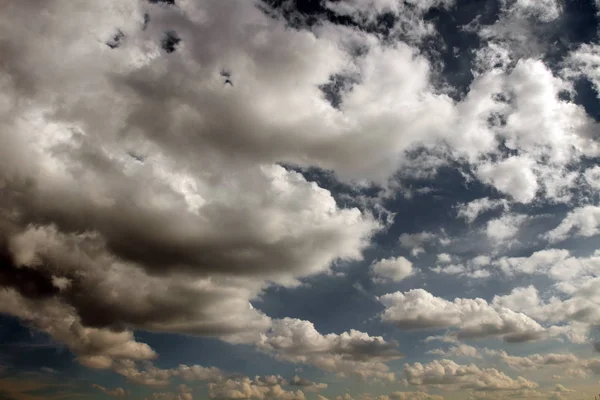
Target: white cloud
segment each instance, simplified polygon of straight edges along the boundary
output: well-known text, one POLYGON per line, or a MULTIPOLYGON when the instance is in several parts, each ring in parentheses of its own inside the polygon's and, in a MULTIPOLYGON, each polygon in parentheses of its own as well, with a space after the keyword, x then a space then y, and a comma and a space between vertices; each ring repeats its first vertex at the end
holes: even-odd
POLYGON ((449 263, 452 261, 452 257, 450 254, 446 253, 441 253, 437 255, 437 263, 441 263, 444 264, 449 263))
POLYGON ((488 278, 492 275, 489 269, 484 268, 490 264, 491 260, 489 256, 485 256, 481 255, 469 260, 462 264, 446 264, 438 265, 430 270, 436 273, 451 275, 464 276, 475 279, 481 279, 488 278))
POLYGON ((503 351, 491 351, 487 350, 486 354, 499 356, 501 361, 513 368, 521 371, 526 370, 537 369, 545 367, 555 367, 566 368, 574 365, 579 362, 579 358, 573 354, 569 353, 550 353, 541 355, 539 354, 534 354, 527 356, 512 356, 503 351))
POLYGON ((109 396, 114 397, 126 397, 127 393, 126 392, 123 388, 119 387, 116 388, 111 390, 97 384, 93 384, 92 387, 101 391, 109 396))
POLYGON ((513 1, 503 0, 504 5, 511 4, 510 11, 512 13, 535 17, 544 22, 548 22, 557 19, 561 12, 561 7, 557 0, 521 0, 513 1))
POLYGON ((484 198, 477 199, 465 204, 461 204, 458 208, 458 212, 457 216, 464 218, 470 223, 474 222, 481 214, 487 211, 492 210, 501 206, 506 210, 508 207, 507 201, 502 199, 494 200, 486 197, 484 198))
POLYGON ((383 321, 393 324, 402 329, 458 328, 458 338, 480 338, 498 336, 509 342, 518 342, 537 339, 544 335, 545 329, 538 323, 526 315, 501 306, 489 304, 483 299, 469 299, 457 298, 452 302, 435 296, 422 289, 414 289, 404 293, 397 292, 380 296, 379 301, 386 307, 381 317, 383 321))
POLYGON ((399 240, 401 247, 411 250, 411 255, 416 257, 420 254, 425 252, 424 246, 436 240, 437 236, 431 232, 423 231, 425 232, 416 233, 412 234, 404 233, 400 236, 399 240))
POLYGON ((482 369, 473 364, 467 365, 460 365, 450 360, 436 360, 427 364, 415 363, 413 365, 405 364, 404 369, 404 374, 409 384, 422 386, 425 385, 434 385, 453 386, 464 389, 487 390, 509 390, 534 389, 538 387, 536 383, 528 380, 520 376, 516 379, 511 378, 498 370, 491 368, 482 369))
POLYGON ((590 205, 572 209, 558 226, 544 235, 551 242, 556 242, 564 240, 571 236, 576 237, 578 236, 589 237, 596 235, 600 232, 600 207, 590 205))
POLYGON ((413 264, 407 259, 403 257, 395 257, 397 258, 382 259, 375 262, 370 266, 375 281, 387 281, 385 280, 396 282, 402 281, 413 274, 413 264))
POLYGON ((521 156, 513 156, 496 163, 486 163, 481 165, 476 172, 478 177, 484 182, 491 185, 501 192, 509 195, 516 201, 522 203, 529 203, 535 199, 539 187, 536 176, 532 169, 534 161, 527 157, 521 156))
POLYGON ((450 357, 463 357, 478 358, 482 358, 477 348, 463 343, 450 347, 448 350, 438 349, 427 351, 427 354, 432 354, 442 356, 447 358, 450 357))
MULTIPOLYGON (((110 0, 72 6, 69 2, 11 2, 0 25, 3 59, 0 67, 3 89, 0 95, 0 242, 9 244, 8 256, 16 264, 3 267, 0 311, 25 320, 67 346, 82 364, 94 368, 111 368, 133 382, 161 386, 174 377, 211 381, 215 393, 240 393, 251 398, 301 396, 271 387, 266 393, 258 381, 233 380, 221 387, 220 371, 207 367, 139 368, 158 354, 134 337, 135 330, 208 336, 256 346, 280 359, 346 375, 393 380, 395 375, 385 363, 400 356, 392 343, 359 331, 322 335, 308 321, 272 319, 250 305, 269 285, 297 286, 302 278, 328 272, 333 261, 357 261, 382 225, 369 212, 339 206, 329 191, 280 165, 286 163, 330 169, 351 184, 371 180, 384 185, 407 161, 407 150, 443 148, 445 158, 432 157, 425 163, 436 168, 452 160, 470 163, 475 176, 520 203, 533 203, 542 192, 548 199, 564 201, 576 180, 563 168, 583 155, 594 155, 598 147, 586 136, 594 126, 580 106, 558 99, 557 93, 569 86, 539 60, 520 60, 512 70, 508 67, 514 56, 491 44, 489 54, 480 54, 479 72, 465 99, 457 102, 433 87, 434 65, 416 48, 405 42, 385 43, 375 35, 325 22, 309 30, 292 29, 282 20, 265 15, 253 1, 184 1, 177 8, 149 6, 146 2, 110 0), (336 74, 357 78, 353 89, 342 94, 339 109, 330 105, 319 88, 336 74), (178 51, 166 56, 158 38, 175 25, 182 40, 178 51), (118 28, 126 35, 117 50, 105 46, 118 28), (224 86, 219 71, 231 68, 234 85, 224 86), (504 159, 496 148, 500 141, 516 155, 504 159), (489 126, 490 117, 500 113, 507 125, 489 126), (142 30, 145 11, 152 21, 142 30), (499 61, 503 67, 481 72, 499 61), (498 93, 510 97, 510 101, 498 101, 498 93), (356 57, 355 48, 366 50, 356 57), (32 279, 16 279, 26 273, 32 279)), ((399 325, 455 327, 464 337, 499 336, 511 341, 536 337, 543 329, 528 317, 478 299, 444 300, 419 291, 382 296, 386 318, 399 325)), ((398 29, 415 42, 435 32, 421 17, 432 7, 453 5, 449 0, 406 2, 375 0, 370 2, 328 3, 329 8, 368 19, 389 8, 399 17, 398 29)), ((557 307, 567 318, 589 322, 584 286, 572 281, 577 300, 562 306, 555 300, 539 307, 557 307), (581 314, 566 310, 573 305, 581 314)), ((399 243, 416 257, 436 242, 447 245, 449 238, 425 232, 401 235, 399 243)), ((373 264, 374 275, 397 281, 411 274, 412 264, 400 258, 373 264)), ((598 224, 571 215, 548 237, 561 238, 572 230, 585 237, 596 233, 598 224)), ((554 15, 550 0, 534 3, 521 0, 514 6, 545 21, 554 15)), ((471 222, 497 201, 467 204, 462 216, 471 222)), ((490 231, 494 239, 511 237, 515 225, 496 220, 490 231)), ((590 77, 594 72, 586 64, 591 49, 583 48, 572 57, 590 77)), ((486 273, 467 262, 463 273, 476 277, 486 273)), ((187 397, 188 393, 155 395, 187 397)), ((440 271, 453 273, 451 264, 440 271)))
POLYGON ((271 328, 263 334, 260 341, 257 345, 259 349, 272 354, 278 358, 289 362, 312 365, 325 371, 334 372, 344 375, 357 376, 364 379, 373 378, 389 381, 394 379, 394 374, 384 362, 400 358, 401 355, 396 348, 396 344, 388 342, 380 336, 370 336, 365 333, 354 330, 340 334, 333 334, 321 335, 310 322, 291 318, 285 318, 280 320, 274 320, 271 328))
POLYGON ((486 234, 490 239, 501 242, 512 239, 516 236, 522 223, 528 218, 524 215, 510 214, 505 214, 499 218, 487 221, 486 234))
POLYGON ((279 385, 262 385, 257 383, 246 377, 239 379, 228 379, 223 381, 208 384, 208 396, 212 399, 253 399, 262 400, 266 399, 283 400, 305 400, 305 395, 301 390, 291 391, 286 391, 279 385))
POLYGON ((596 190, 600 190, 600 166, 595 166, 584 171, 583 175, 586 181, 590 186, 596 190))

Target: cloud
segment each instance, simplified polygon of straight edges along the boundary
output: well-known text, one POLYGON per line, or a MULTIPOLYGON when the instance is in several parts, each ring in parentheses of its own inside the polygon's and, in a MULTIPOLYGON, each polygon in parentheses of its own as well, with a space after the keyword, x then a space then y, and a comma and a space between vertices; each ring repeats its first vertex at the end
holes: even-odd
POLYGON ((402 281, 413 274, 413 264, 407 259, 403 257, 395 257, 397 258, 382 259, 372 263, 371 268, 370 266, 375 281, 387 281, 385 280, 396 282, 402 281))
POLYGON ((520 371, 536 369, 552 366, 556 367, 565 368, 575 365, 579 362, 579 358, 573 354, 569 353, 550 353, 541 355, 539 354, 534 354, 527 356, 512 356, 503 351, 487 350, 484 352, 488 355, 494 355, 499 356, 501 361, 513 368, 520 371))
POLYGON ((558 226, 545 234, 544 237, 552 243, 564 240, 571 236, 574 237, 590 237, 600 233, 600 207, 589 205, 572 209, 558 226))
MULTIPOLYGON (((543 0, 539 1, 525 0, 518 0, 513 2, 509 12, 511 13, 524 15, 533 17, 545 22, 552 21, 559 17, 561 10, 560 4, 555 0, 543 0)), ((505 4, 511 4, 505 0, 504 1, 505 4)))
MULTIPOLYGON (((436 36, 435 24, 423 18, 433 8, 450 8, 455 2, 442 0, 417 1, 328 2, 323 6, 360 24, 378 20, 381 13, 392 12, 396 23, 387 39, 368 30, 324 21, 299 29, 259 7, 257 1, 187 1, 171 7, 113 0, 73 6, 63 1, 13 1, 0 25, 3 89, 0 98, 0 227, 0 311, 27 322, 69 348, 80 363, 91 368, 111 369, 133 383, 165 387, 172 379, 209 381, 216 396, 301 397, 260 379, 227 379, 220 370, 196 365, 162 369, 149 362, 159 355, 133 335, 137 330, 216 337, 228 342, 254 346, 278 359, 344 375, 393 381, 396 375, 386 363, 400 357, 395 343, 355 330, 323 336, 308 320, 273 319, 250 304, 273 284, 293 288, 305 278, 328 272, 333 262, 357 262, 385 223, 374 217, 366 206, 348 208, 336 202, 336 195, 295 170, 315 167, 332 171, 334 177, 351 186, 374 183, 389 191, 416 149, 425 153, 422 160, 429 177, 443 165, 465 164, 464 175, 481 181, 516 203, 569 202, 580 175, 570 170, 583 158, 599 154, 592 134, 597 126, 581 106, 562 98, 574 78, 566 72, 558 76, 538 57, 520 60, 505 34, 522 23, 521 14, 542 22, 556 19, 561 12, 554 1, 517 1, 505 6, 497 24, 478 33, 489 41, 487 50, 479 52, 476 77, 463 99, 453 99, 436 85, 439 60, 427 57, 415 44, 436 36), (340 91, 338 105, 332 106, 321 88, 337 79, 351 82, 340 91), (168 55, 159 41, 174 26, 181 41, 168 55), (232 85, 224 85, 222 71, 229 71, 232 85), (118 35, 118 47, 111 49, 106 43, 118 35)), ((502 306, 515 298, 498 298, 498 304, 478 299, 445 300, 420 290, 382 296, 385 320, 404 328, 453 328, 461 338, 498 336, 510 342, 538 338, 546 329, 516 307, 529 307, 534 315, 552 324, 551 310, 571 325, 553 327, 556 332, 596 321, 594 289, 567 275, 571 260, 551 275, 571 287, 556 287, 574 297, 502 306)), ((547 238, 560 241, 571 233, 588 237, 598 231, 589 208, 582 218, 575 209, 547 238)), ((426 231, 401 235, 399 244, 415 257, 434 244, 448 245, 450 238, 426 231)), ((412 264, 404 258, 384 259, 372 265, 374 277, 399 281, 412 274, 412 264)), ((484 198, 460 207, 458 215, 473 223, 485 210, 508 205, 507 201, 484 198)), ((580 47, 565 65, 593 79, 594 47, 580 47)), ((509 239, 518 232, 518 221, 506 217, 487 223, 492 240, 509 239)), ((487 273, 477 261, 443 265, 437 272, 479 278, 487 273)), ((508 269, 523 269, 518 261, 505 259, 508 269)), ((163 393, 155 396, 189 397, 190 393, 163 393)), ((593 187, 595 170, 583 174, 593 187)))
POLYGON ((427 364, 415 363, 413 365, 405 364, 404 369, 404 374, 407 382, 413 385, 422 386, 432 385, 453 386, 463 389, 488 390, 510 390, 533 389, 538 388, 537 384, 522 377, 513 379, 501 372, 493 368, 482 369, 473 364, 467 365, 460 365, 450 360, 436 360, 427 364))
POLYGON ((453 357, 462 357, 479 358, 483 358, 480 354, 478 349, 472 346, 465 344, 460 344, 450 347, 448 350, 438 349, 427 351, 427 354, 432 354, 442 356, 446 358, 453 357))
POLYGON ((320 383, 314 382, 304 378, 302 378, 296 375, 290 380, 290 386, 299 386, 303 388, 303 391, 316 392, 323 390, 328 388, 328 384, 324 383, 320 383))
POLYGON ((487 163, 480 166, 477 171, 477 175, 483 182, 491 185, 501 192, 509 195, 516 201, 522 203, 530 203, 536 196, 538 189, 537 179, 532 169, 534 161, 529 158, 521 156, 513 156, 497 163, 487 163))
POLYGON ((452 261, 452 257, 450 254, 446 253, 441 253, 437 255, 437 263, 449 263, 452 261))
POLYGON ((212 399, 257 399, 261 400, 266 399, 289 400, 305 400, 304 394, 301 390, 291 391, 284 390, 279 384, 271 385, 265 385, 259 384, 246 377, 238 379, 229 379, 216 383, 208 383, 208 396, 212 399))
POLYGON ((363 394, 360 396, 360 400, 443 400, 445 397, 437 395, 432 395, 428 393, 419 391, 420 392, 404 392, 396 391, 398 392, 393 392, 388 395, 382 395, 376 396, 367 394, 363 394))
POLYGON ((193 397, 191 393, 178 393, 160 392, 156 392, 151 395, 147 400, 193 400, 193 397))
POLYGON ((566 296, 560 298, 556 296, 543 300, 534 286, 516 288, 506 295, 496 295, 493 301, 494 306, 511 307, 516 311, 523 312, 541 322, 557 324, 549 328, 549 333, 553 335, 565 335, 573 343, 584 343, 589 341, 588 336, 590 327, 597 324, 600 320, 600 315, 597 310, 600 303, 600 277, 587 277, 581 281, 567 286, 566 296))
POLYGON ((424 245, 433 241, 436 240, 436 235, 430 232, 423 231, 425 232, 416 233, 412 234, 404 233, 400 236, 399 240, 401 247, 411 250, 411 255, 416 257, 421 253, 425 253, 424 245))
POLYGON ((492 274, 488 268, 487 268, 491 262, 491 257, 482 255, 466 261, 465 263, 459 264, 447 264, 443 263, 440 265, 439 259, 436 266, 430 269, 434 272, 442 274, 464 276, 475 279, 489 278, 492 274))
POLYGON ((469 338, 500 337, 509 342, 520 342, 542 338, 545 330, 540 324, 523 313, 515 312, 508 308, 489 304, 483 299, 469 299, 457 298, 452 302, 435 296, 422 289, 414 289, 404 293, 397 292, 380 296, 379 301, 386 307, 381 317, 384 322, 391 323, 401 329, 427 329, 458 328, 457 334, 459 338, 469 338))
POLYGON ((176 377, 185 381, 190 382, 202 381, 207 382, 218 382, 225 378, 224 372, 214 367, 205 367, 197 365, 190 366, 181 364, 177 367, 168 369, 162 369, 155 366, 151 363, 145 363, 140 366, 135 361, 125 359, 117 361, 111 366, 114 371, 126 378, 131 382, 141 385, 160 387, 164 387, 169 385, 171 378, 176 377))
POLYGON ((127 394, 123 388, 119 387, 116 388, 112 390, 106 388, 102 386, 97 384, 93 384, 92 387, 93 387, 108 395, 112 397, 125 397, 128 395, 127 394))
POLYGON ((363 378, 375 378, 387 380, 393 380, 394 375, 384 363, 401 357, 396 343, 389 342, 378 336, 370 336, 365 333, 354 330, 340 334, 333 334, 321 335, 309 321, 289 318, 274 320, 271 328, 263 334, 257 347, 261 350, 274 355, 280 359, 295 363, 306 364, 314 366, 325 371, 335 372, 347 375, 353 375, 363 378))
POLYGON ((501 242, 512 239, 518 234, 520 226, 527 218, 525 215, 505 214, 499 218, 490 220, 487 222, 486 231, 486 235, 492 240, 501 242))
POLYGON ((492 264, 506 275, 513 276, 520 274, 539 275, 546 275, 555 281, 560 282, 559 286, 563 290, 567 292, 571 290, 568 286, 580 284, 582 280, 597 276, 596 270, 600 264, 600 257, 596 254, 586 257, 575 257, 567 249, 549 249, 537 251, 526 257, 502 257, 494 260, 492 264))
POLYGON ((506 210, 508 207, 506 200, 500 199, 495 200, 487 197, 483 198, 477 199, 465 204, 459 204, 458 209, 457 217, 466 219, 470 223, 474 222, 480 215, 486 212, 497 208, 501 206, 506 210))

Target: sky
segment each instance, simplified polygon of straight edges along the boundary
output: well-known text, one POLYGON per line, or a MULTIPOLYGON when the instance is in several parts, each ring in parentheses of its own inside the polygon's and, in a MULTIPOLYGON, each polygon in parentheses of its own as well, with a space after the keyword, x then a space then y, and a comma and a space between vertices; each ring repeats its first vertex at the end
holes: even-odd
POLYGON ((0 4, 0 399, 299 400, 414 400, 591 399, 600 392, 600 0, 17 0, 0 4))

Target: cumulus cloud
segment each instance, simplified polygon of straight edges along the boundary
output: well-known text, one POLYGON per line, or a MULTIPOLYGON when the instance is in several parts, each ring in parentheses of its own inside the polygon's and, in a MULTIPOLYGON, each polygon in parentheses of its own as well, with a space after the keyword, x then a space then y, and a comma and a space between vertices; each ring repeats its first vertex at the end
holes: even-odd
MULTIPOLYGON (((599 154, 592 133, 597 127, 582 107, 560 97, 575 76, 595 77, 595 48, 583 46, 573 52, 559 77, 539 58, 517 60, 504 35, 521 15, 546 23, 557 18, 561 9, 554 0, 507 2, 497 24, 478 35, 489 40, 487 51, 479 52, 475 77, 463 99, 453 99, 434 83, 437 64, 414 45, 436 35, 434 23, 423 18, 432 8, 445 9, 455 6, 452 0, 322 2, 324 7, 359 24, 377 21, 381 13, 392 13, 396 21, 387 41, 380 35, 326 21, 297 29, 256 1, 180 1, 175 8, 135 0, 92 2, 76 6, 63 0, 29 1, 8 4, 0 25, 2 60, 0 67, 0 242, 0 312, 20 318, 68 347, 80 363, 91 368, 112 369, 133 383, 167 386, 172 378, 210 382, 215 397, 262 398, 301 398, 304 392, 287 391, 260 379, 226 379, 220 370, 195 365, 161 369, 148 362, 158 357, 153 348, 135 339, 135 330, 208 336, 255 346, 278 359, 348 376, 394 381, 395 375, 385 363, 400 357, 395 343, 355 330, 322 336, 309 321, 271 318, 250 304, 271 285, 296 286, 305 278, 328 272, 335 261, 357 261, 384 224, 365 208, 341 207, 333 193, 296 171, 311 166, 328 170, 349 185, 376 183, 385 189, 413 159, 408 155, 422 149, 430 172, 455 161, 465 164, 465 174, 494 188, 509 200, 480 199, 459 208, 459 216, 472 223, 486 211, 514 202, 528 204, 541 200, 567 203, 579 176, 568 169, 582 158, 599 154), (331 104, 322 88, 338 76, 351 82, 339 94, 339 104, 331 104), (175 51, 165 52, 160 40, 174 26, 180 40, 175 51)), ((481 299, 445 300, 420 290, 381 296, 385 320, 404 328, 456 328, 460 337, 499 336, 510 342, 538 337, 545 329, 521 312, 499 305, 512 299, 507 297, 490 304, 481 299)), ((567 276, 568 258, 552 275, 571 285, 559 289, 574 294, 572 299, 520 304, 550 323, 551 308, 563 319, 587 324, 595 321, 593 289, 567 276)), ((546 237, 553 242, 574 235, 591 236, 597 233, 593 206, 574 210, 546 237)), ((450 238, 426 231, 400 236, 399 245, 416 257, 435 244, 448 245, 450 238)), ((411 262, 401 257, 373 263, 373 277, 398 282, 413 273, 411 262)), ((483 263, 450 264, 451 258, 441 257, 438 273, 484 277, 483 263)), ((506 216, 488 223, 486 231, 494 241, 512 238, 519 222, 506 216)), ((192 394, 160 392, 154 398, 189 398, 192 394)), ((500 269, 524 269, 518 261, 505 259, 500 269)), ((597 171, 590 169, 583 175, 593 188, 597 171)))
POLYGON ((572 334, 571 340, 582 343, 585 339, 586 332, 590 325, 594 325, 600 322, 600 314, 597 309, 600 302, 600 277, 586 279, 579 283, 568 286, 568 296, 561 298, 555 296, 545 301, 541 299, 537 289, 532 286, 513 289, 508 295, 496 295, 492 303, 498 306, 510 306, 514 309, 524 312, 540 321, 556 323, 567 323, 571 325, 553 328, 558 331, 565 329, 567 333, 572 334))
POLYGON ((527 356, 512 356, 502 350, 498 351, 486 349, 485 354, 490 355, 499 356, 501 361, 513 368, 521 371, 526 370, 537 369, 550 366, 565 368, 576 364, 579 362, 579 358, 573 354, 569 353, 550 353, 541 355, 539 354, 534 354, 527 356))
POLYGON ((401 247, 411 250, 411 254, 416 257, 420 254, 425 252, 424 245, 432 242, 436 240, 436 235, 430 232, 425 231, 418 233, 410 234, 408 233, 404 233, 400 236, 399 240, 401 247))
POLYGON ((126 397, 127 393, 126 392, 123 388, 119 387, 116 388, 111 390, 97 384, 93 384, 92 387, 101 391, 109 396, 114 397, 126 397))
POLYGON ((456 298, 453 302, 435 296, 422 289, 414 289, 404 293, 397 292, 384 295, 378 298, 385 308, 381 316, 383 321, 393 324, 401 329, 427 329, 458 328, 458 338, 480 338, 498 336, 509 342, 521 342, 541 338, 546 331, 540 324, 525 314, 503 307, 491 304, 480 298, 472 299, 456 298))
POLYGON ((600 208, 592 205, 572 209, 561 222, 558 226, 546 233, 544 237, 548 239, 552 243, 561 241, 566 239, 569 237, 575 237, 579 236, 584 237, 590 237, 600 233, 600 208))
POLYGON ((376 396, 367 394, 363 394, 360 396, 360 400, 442 400, 445 398, 443 396, 435 395, 420 391, 416 392, 404 392, 396 391, 398 392, 393 392, 388 395, 382 395, 376 396))
POLYGON ((309 321, 289 318, 274 321, 272 326, 267 332, 263 334, 257 347, 263 351, 273 354, 278 358, 291 362, 311 365, 326 371, 335 372, 345 375, 354 375, 363 378, 376 378, 386 380, 394 380, 394 374, 384 362, 401 358, 396 343, 388 342, 380 336, 370 336, 365 333, 354 330, 340 334, 333 334, 321 335, 309 321))
POLYGON ((320 383, 314 382, 304 378, 302 378, 296 375, 290 379, 290 385, 295 386, 301 386, 303 391, 313 392, 317 392, 328 388, 328 384, 324 383, 320 383))
POLYGON ((480 215, 486 212, 503 206, 506 211, 508 205, 506 200, 500 199, 491 199, 486 197, 484 198, 477 199, 468 203, 462 204, 458 206, 458 211, 457 216, 465 219, 470 223, 474 222, 480 215))
POLYGON ((370 266, 375 281, 386 281, 400 282, 413 274, 413 264, 407 259, 403 257, 395 257, 397 258, 382 259, 375 262, 370 266))
POLYGON ((492 240, 497 241, 504 241, 512 239, 516 236, 522 223, 528 218, 524 215, 506 214, 499 218, 490 220, 487 223, 485 234, 492 240))
POLYGON ((489 163, 481 165, 477 171, 477 175, 482 181, 491 185, 501 192, 510 195, 515 201, 523 203, 529 203, 535 198, 538 188, 537 178, 532 170, 533 160, 526 157, 513 156, 497 163, 489 163))
POLYGON ((482 255, 468 260, 460 264, 452 264, 440 263, 439 258, 437 265, 431 269, 433 272, 442 274, 451 275, 464 276, 475 279, 481 279, 490 277, 492 274, 488 268, 491 261, 491 257, 482 255))
POLYGON ((431 354, 442 356, 446 358, 453 357, 462 357, 479 358, 483 358, 480 354, 478 349, 472 346, 462 343, 455 346, 451 346, 448 350, 438 349, 431 350, 426 353, 431 354))
POLYGON ((463 389, 486 390, 510 390, 533 389, 538 387, 537 383, 528 380, 520 376, 514 379, 493 368, 486 368, 482 369, 473 364, 465 365, 461 365, 449 360, 444 359, 433 361, 427 364, 415 363, 411 365, 405 363, 404 370, 405 378, 409 384, 420 386, 434 385, 449 386, 453 386, 463 389))
POLYGON ((279 384, 269 385, 258 383, 246 377, 239 379, 229 379, 216 383, 208 383, 208 396, 212 399, 256 399, 261 400, 266 399, 289 400, 305 400, 305 395, 301 390, 291 391, 284 390, 279 384))

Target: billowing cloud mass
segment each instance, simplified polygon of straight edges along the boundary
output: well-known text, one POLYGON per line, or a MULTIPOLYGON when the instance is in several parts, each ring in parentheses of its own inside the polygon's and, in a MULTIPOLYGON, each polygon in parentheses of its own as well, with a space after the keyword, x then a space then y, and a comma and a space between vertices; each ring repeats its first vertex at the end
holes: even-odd
POLYGON ((373 377, 393 381, 394 374, 384 362, 397 359, 402 356, 398 351, 395 343, 387 342, 383 337, 373 336, 354 330, 337 335, 333 334, 321 335, 310 322, 296 319, 286 318, 274 322, 270 330, 264 334, 258 344, 258 348, 266 352, 271 353, 284 360, 294 363, 309 364, 326 371, 337 372, 343 374, 357 375, 363 378, 373 377))
POLYGON ((422 289, 414 289, 405 293, 397 292, 380 296, 379 301, 386 307, 380 318, 385 322, 391 323, 400 328, 409 330, 424 329, 458 328, 457 334, 459 338, 481 338, 493 336, 499 336, 509 342, 518 342, 531 340, 541 337, 545 330, 539 323, 522 313, 514 311, 508 308, 487 303, 484 299, 469 299, 457 298, 452 302, 435 296, 422 289))
POLYGON ((418 386, 435 385, 450 385, 462 388, 468 388, 478 390, 508 390, 535 389, 539 385, 522 377, 514 379, 495 369, 482 369, 473 364, 465 365, 457 364, 450 360, 443 359, 434 361, 425 365, 418 363, 412 365, 406 364, 404 367, 405 378, 409 384, 418 386))
POLYGON ((413 265, 409 260, 403 257, 396 257, 398 258, 382 259, 375 262, 371 265, 372 273, 376 281, 380 280, 382 281, 389 280, 397 282, 402 280, 412 275, 413 273, 413 265))
POLYGON ((20 0, 0 6, 0 370, 0 398, 71 398, 98 395, 160 399, 424 399, 566 398, 589 394, 578 379, 600 372, 598 359, 584 354, 598 350, 600 317, 600 256, 596 242, 600 232, 600 133, 600 5, 599 1, 517 0, 348 0, 344 1, 216 0, 20 0), (542 370, 572 380, 558 383, 539 377, 542 370), (69 373, 77 376, 71 388, 58 388, 69 373), (50 363, 47 347, 60 347, 59 356, 50 363), (48 382, 26 386, 43 372, 48 382), (354 394, 358 381, 366 390, 354 394))

